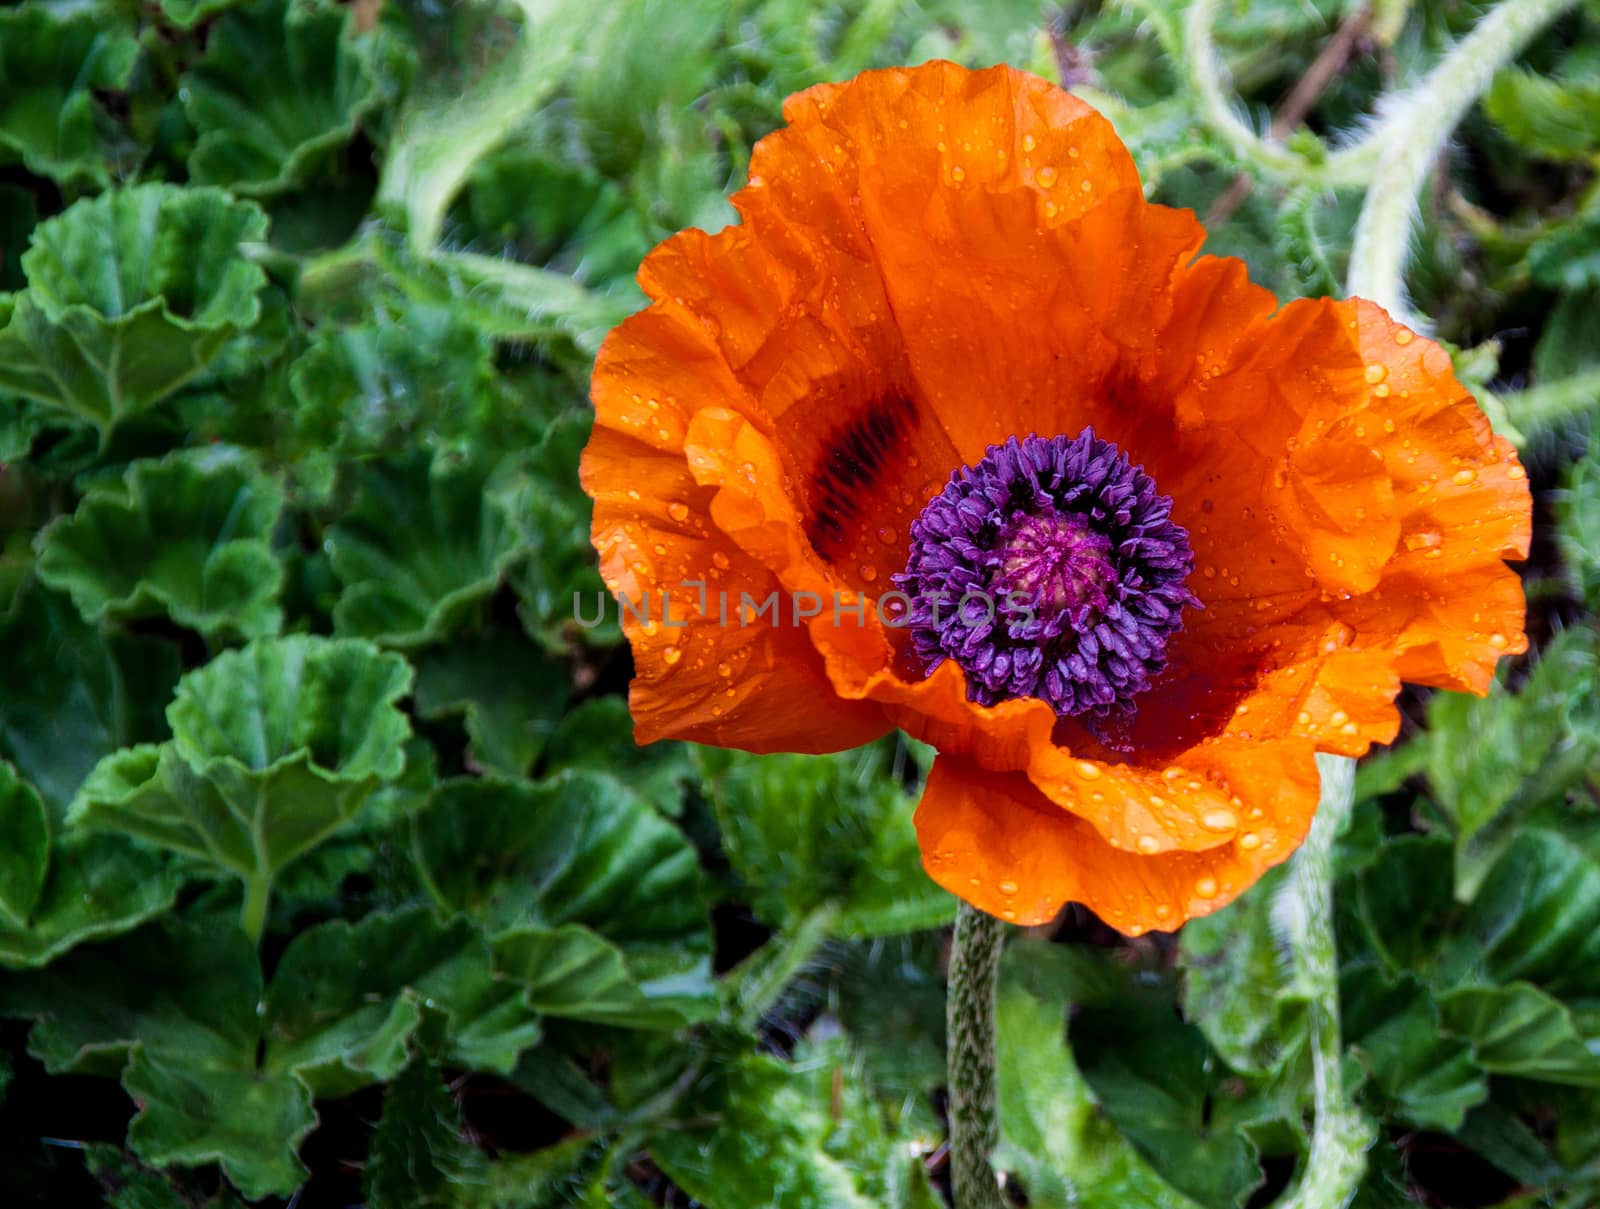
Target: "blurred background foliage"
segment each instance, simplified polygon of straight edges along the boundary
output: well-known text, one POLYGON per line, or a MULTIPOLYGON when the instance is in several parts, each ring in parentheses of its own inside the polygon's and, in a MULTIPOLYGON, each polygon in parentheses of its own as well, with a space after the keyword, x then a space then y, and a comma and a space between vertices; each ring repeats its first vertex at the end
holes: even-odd
MULTIPOLYGON (((576 627, 570 600, 599 589, 574 468, 589 425, 586 372, 602 334, 643 301, 631 277, 646 250, 683 225, 724 226, 755 140, 778 125, 785 94, 870 67, 942 58, 1019 65, 1072 88, 1108 113, 1138 158, 1150 197, 1205 216, 1214 252, 1238 255, 1282 297, 1340 292, 1365 183, 1320 168, 1477 23, 1485 6, 1453 0, 1224 0, 1199 15, 1181 4, 982 0, 29 0, 0 6, 0 1165, 9 1204, 439 1206, 933 1207, 944 1203, 942 966, 952 903, 922 876, 909 820, 926 754, 902 739, 827 759, 632 745, 625 701, 629 658, 615 626, 576 627), (1270 142, 1231 136, 1217 105, 1270 142)), ((1590 1209, 1600 1203, 1600 737, 1595 610, 1600 598, 1600 464, 1587 439, 1600 390, 1600 3, 1570 9, 1499 74, 1451 140, 1424 195, 1407 286, 1468 382, 1523 448, 1536 490, 1538 539, 1526 571, 1534 645, 1486 699, 1407 694, 1402 741, 1362 765, 1356 809, 1337 851, 1338 982, 1348 1107, 1373 1139, 1356 1205, 1590 1209)), ((1246 1209, 1291 1191, 1310 1142, 1316 1093, 1307 1030, 1320 1002, 1289 958, 1273 879, 1180 936, 1123 940, 1078 908, 1008 947, 1000 999, 1002 1166, 1013 1204, 1101 1209, 1246 1209)))

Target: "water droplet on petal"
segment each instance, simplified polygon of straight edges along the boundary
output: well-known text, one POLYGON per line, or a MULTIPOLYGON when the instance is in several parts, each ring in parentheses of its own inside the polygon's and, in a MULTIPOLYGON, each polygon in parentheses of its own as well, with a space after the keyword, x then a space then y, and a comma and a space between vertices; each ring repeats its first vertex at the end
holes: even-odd
POLYGON ((675 521, 681 522, 687 520, 689 514, 689 510, 687 506, 681 502, 675 501, 668 505, 669 516, 675 521))
POLYGON ((1080 777, 1087 780, 1093 780, 1101 777, 1101 770, 1099 766, 1089 761, 1077 761, 1076 769, 1080 777))
POLYGON ((1050 165, 1043 165, 1036 171, 1036 180, 1041 187, 1048 189, 1054 186, 1058 176, 1058 170, 1050 165))
POLYGON ((665 662, 670 666, 675 665, 681 660, 683 652, 678 646, 668 646, 662 650, 662 656, 665 662))
POLYGON ((1210 876, 1201 878, 1195 883, 1194 890, 1198 898, 1209 899, 1216 896, 1218 889, 1216 880, 1210 876))
POLYGON ((1238 840, 1238 844, 1241 849, 1248 851, 1258 848, 1261 844, 1261 839, 1255 832, 1247 832, 1240 836, 1238 840))
POLYGON ((1365 380, 1370 384, 1376 384, 1384 380, 1387 374, 1387 368, 1380 364, 1371 364, 1366 367, 1364 372, 1365 380))
POLYGON ((1230 810, 1219 809, 1206 812, 1202 818, 1202 823, 1207 829, 1220 832, 1225 832, 1233 829, 1237 824, 1237 816, 1230 810))

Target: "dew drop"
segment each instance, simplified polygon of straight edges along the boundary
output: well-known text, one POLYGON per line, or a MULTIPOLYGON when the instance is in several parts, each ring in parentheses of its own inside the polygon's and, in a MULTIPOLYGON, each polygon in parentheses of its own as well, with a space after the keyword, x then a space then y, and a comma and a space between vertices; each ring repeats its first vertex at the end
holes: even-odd
POLYGON ((1490 635, 1489 640, 1489 644, 1496 649, 1505 649, 1508 645, 1508 640, 1504 634, 1496 632, 1490 635))
POLYGON ((1520 480, 1526 478, 1526 473, 1523 467, 1519 464, 1513 464, 1507 471, 1507 478, 1513 480, 1520 480))
POLYGON ((724 571, 728 570, 730 566, 730 561, 727 555, 720 551, 715 551, 712 556, 713 565, 718 569, 724 571))
POLYGON ((1048 189, 1054 186, 1058 176, 1058 170, 1050 165, 1043 165, 1036 171, 1036 180, 1041 187, 1048 189))
POLYGON ((718 664, 717 671, 719 675, 724 678, 732 677, 733 671, 733 667, 725 661, 718 664))
POLYGON ((965 170, 957 165, 951 169, 951 176, 954 182, 959 183, 963 182, 966 176, 965 170))
POLYGON ((1203 877, 1195 883, 1194 891, 1197 896, 1203 899, 1214 898, 1218 891, 1218 886, 1216 880, 1210 877, 1203 877))
POLYGON ((668 506, 669 516, 675 521, 682 522, 688 519, 689 514, 689 510, 687 506, 681 502, 675 501, 668 506))
POLYGON ((1394 333, 1394 340, 1397 345, 1404 346, 1412 342, 1415 334, 1408 329, 1401 328, 1394 333))
POLYGON ((1391 387, 1386 383, 1379 383, 1374 390, 1374 394, 1379 398, 1387 398, 1391 393, 1391 387))
POLYGON ((1476 477, 1476 471, 1469 469, 1463 469, 1456 472, 1452 477, 1452 482, 1457 485, 1464 486, 1468 485, 1475 481, 1476 477))
POLYGON ((1387 368, 1380 364, 1371 364, 1366 367, 1364 372, 1365 380, 1370 384, 1376 384, 1384 380, 1387 374, 1387 368))
POLYGON ((892 545, 895 541, 895 534, 893 530, 887 527, 881 527, 876 531, 876 535, 880 542, 886 545, 892 545))
POLYGON ((1155 905, 1154 912, 1158 919, 1165 919, 1169 918, 1172 912, 1171 906, 1165 903, 1155 905))
POLYGON ((627 496, 630 500, 637 501, 641 498, 640 493, 636 490, 631 489, 626 492, 627 496))
POLYGON ((878 576, 878 572, 876 568, 869 564, 864 564, 859 567, 859 572, 863 580, 870 583, 876 580, 878 576))
POLYGON ((1101 775, 1101 768, 1091 761, 1077 761, 1076 769, 1082 779, 1091 780, 1098 779, 1101 775))
POLYGON ((1148 855, 1156 853, 1159 848, 1159 843, 1153 836, 1143 835, 1137 841, 1137 848, 1140 853, 1148 855))
POLYGON ((1244 850, 1251 851, 1261 846, 1261 839, 1259 835, 1253 832, 1246 832, 1239 837, 1238 842, 1239 847, 1244 850))
POLYGON ((676 646, 666 646, 662 652, 662 656, 667 665, 672 666, 680 662, 683 654, 682 650, 676 646))
POLYGON ((1015 881, 1007 880, 1002 880, 996 885, 1000 893, 1008 896, 1016 894, 1019 888, 1015 881))
POLYGON ((1037 139, 1031 134, 1025 134, 1022 138, 1021 143, 1022 149, 1026 152, 1031 152, 1037 147, 1037 139))
POLYGON ((1231 831, 1238 824, 1237 816, 1230 810, 1219 809, 1206 812, 1202 819, 1202 823, 1207 829, 1219 832, 1231 831))
POLYGON ((1329 717, 1329 723, 1333 726, 1342 726, 1349 721, 1348 715, 1345 711, 1337 710, 1329 717))

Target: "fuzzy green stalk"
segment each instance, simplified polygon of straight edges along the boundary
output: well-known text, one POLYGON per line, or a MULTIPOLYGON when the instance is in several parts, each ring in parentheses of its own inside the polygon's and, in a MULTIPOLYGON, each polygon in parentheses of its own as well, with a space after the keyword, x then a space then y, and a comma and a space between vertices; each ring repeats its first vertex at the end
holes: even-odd
POLYGON ((1332 890, 1334 842, 1350 813, 1353 798, 1355 761, 1346 757, 1318 755, 1322 795, 1307 839, 1294 857, 1286 879, 1274 903, 1274 916, 1282 923, 1291 950, 1297 982, 1307 993, 1307 1011, 1313 1063, 1314 1126, 1307 1161, 1293 1192, 1278 1202, 1279 1209, 1343 1209, 1355 1194, 1365 1171, 1365 1153, 1374 1136, 1368 1122, 1348 1099, 1343 1085, 1337 950, 1334 935, 1332 890))
POLYGON ((1454 129, 1490 83, 1494 74, 1520 54, 1532 38, 1573 5, 1577 0, 1505 0, 1478 23, 1421 84, 1388 106, 1382 125, 1382 151, 1356 227, 1347 281, 1348 293, 1376 301, 1398 319, 1420 326, 1404 303, 1404 275, 1418 196, 1454 129))
POLYGON ((947 1045, 949 1148, 955 1209, 1004 1209, 990 1155, 999 1142, 996 1082, 996 990, 1004 927, 1001 921, 963 901, 959 905, 949 963, 947 1010, 947 1045))

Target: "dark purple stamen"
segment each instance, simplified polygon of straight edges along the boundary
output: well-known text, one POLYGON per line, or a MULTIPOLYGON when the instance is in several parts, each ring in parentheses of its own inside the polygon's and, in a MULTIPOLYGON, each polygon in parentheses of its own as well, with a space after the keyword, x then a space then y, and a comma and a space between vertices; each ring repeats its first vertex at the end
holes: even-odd
POLYGON ((1087 429, 1075 437, 1029 437, 990 447, 976 466, 959 468, 913 523, 910 562, 894 582, 913 602, 907 621, 915 650, 929 673, 949 658, 966 670, 969 698, 988 706, 1009 698, 1041 697, 1061 716, 1090 714, 1101 717, 1124 710, 1164 666, 1167 639, 1182 626, 1181 610, 1200 603, 1184 585, 1194 566, 1187 531, 1170 520, 1172 500, 1157 492, 1154 481, 1116 448, 1087 429))

